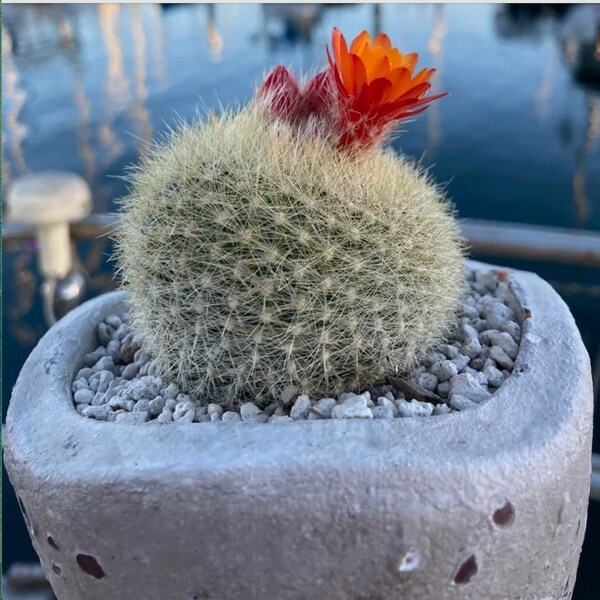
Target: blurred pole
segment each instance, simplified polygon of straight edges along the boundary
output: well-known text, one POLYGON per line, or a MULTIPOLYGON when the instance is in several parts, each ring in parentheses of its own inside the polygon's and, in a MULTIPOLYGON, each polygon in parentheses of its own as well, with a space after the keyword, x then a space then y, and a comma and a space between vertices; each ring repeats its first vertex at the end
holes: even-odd
POLYGON ((381 3, 373 3, 373 36, 377 36, 378 34, 382 33, 381 10, 381 3))
MULTIPOLYGON (((445 35, 445 17, 443 4, 433 4, 433 18, 432 29, 428 44, 428 49, 432 56, 433 60, 432 66, 436 69, 436 75, 432 82, 431 95, 441 92, 442 84, 442 65, 443 43, 445 35)), ((439 146, 442 136, 441 130, 440 107, 440 103, 435 103, 428 108, 426 113, 427 123, 427 144, 425 150, 425 155, 429 161, 439 146)))

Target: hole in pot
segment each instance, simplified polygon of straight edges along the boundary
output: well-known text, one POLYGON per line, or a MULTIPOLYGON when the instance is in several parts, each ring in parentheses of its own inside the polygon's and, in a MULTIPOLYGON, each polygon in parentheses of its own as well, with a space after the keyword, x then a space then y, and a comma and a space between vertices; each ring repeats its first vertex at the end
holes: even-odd
POLYGON ((403 555, 398 565, 398 571, 402 573, 412 572, 417 569, 420 563, 420 554, 418 549, 411 548, 403 555))
POLYGON ((57 545, 52 536, 47 536, 47 541, 50 546, 54 549, 58 551, 59 549, 58 545, 57 545))
POLYGON ((54 564, 52 566, 53 571, 58 575, 60 576, 62 571, 61 572, 61 568, 58 565, 54 564))
POLYGON ((454 577, 454 583, 459 584, 464 584, 469 583, 473 576, 478 572, 478 568, 477 561, 475 555, 472 555, 464 561, 459 568, 456 573, 454 577))
POLYGON ((502 507, 498 509, 494 512, 492 517, 495 524, 501 527, 505 527, 510 526, 514 522, 515 516, 515 510, 513 504, 508 501, 502 507))
POLYGON ((77 563, 82 570, 86 573, 96 578, 96 579, 100 579, 104 577, 105 573, 95 557, 90 555, 82 554, 78 554, 76 558, 77 563))

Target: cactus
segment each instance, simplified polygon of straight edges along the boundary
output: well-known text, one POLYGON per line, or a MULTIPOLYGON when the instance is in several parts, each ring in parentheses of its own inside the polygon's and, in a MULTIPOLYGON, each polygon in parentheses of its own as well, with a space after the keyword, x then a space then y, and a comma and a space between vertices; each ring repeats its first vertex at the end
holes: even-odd
POLYGON ((432 70, 424 69, 413 77, 416 55, 404 55, 392 48, 385 34, 372 41, 365 31, 352 43, 350 55, 341 32, 334 30, 331 68, 300 85, 284 67, 278 67, 266 78, 253 103, 244 109, 179 127, 167 142, 158 145, 131 174, 131 194, 123 200, 123 225, 117 238, 116 255, 130 303, 132 323, 163 376, 173 379, 203 400, 231 408, 248 399, 263 405, 290 388, 313 396, 360 390, 410 370, 451 325, 462 292, 463 246, 450 205, 421 168, 379 147, 395 121, 416 114, 434 97, 426 96, 432 70))
POLYGON ((424 351, 443 335, 454 314, 462 287, 462 258, 458 227, 439 191, 417 167, 389 152, 373 151, 350 160, 324 140, 312 140, 283 125, 270 125, 252 108, 178 129, 167 143, 157 148, 131 176, 132 192, 123 202, 124 222, 118 240, 118 261, 130 300, 132 322, 162 373, 205 400, 231 406, 249 398, 264 403, 290 385, 312 395, 358 390, 415 366, 424 351))

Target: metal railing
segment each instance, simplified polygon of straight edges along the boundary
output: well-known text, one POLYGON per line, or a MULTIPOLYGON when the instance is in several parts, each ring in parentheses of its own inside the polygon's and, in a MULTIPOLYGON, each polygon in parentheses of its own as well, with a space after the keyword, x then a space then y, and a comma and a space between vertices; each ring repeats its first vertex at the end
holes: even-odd
MULTIPOLYGON (((479 255, 494 256, 553 262, 583 266, 600 267, 600 233, 551 227, 475 219, 462 219, 461 226, 472 252, 479 255)), ((95 213, 71 224, 71 236, 73 240, 91 239, 110 235, 118 225, 118 216, 114 214, 103 214, 95 213)), ((2 229, 2 238, 7 250, 14 242, 21 242, 35 237, 35 229, 25 224, 5 223, 2 229)))

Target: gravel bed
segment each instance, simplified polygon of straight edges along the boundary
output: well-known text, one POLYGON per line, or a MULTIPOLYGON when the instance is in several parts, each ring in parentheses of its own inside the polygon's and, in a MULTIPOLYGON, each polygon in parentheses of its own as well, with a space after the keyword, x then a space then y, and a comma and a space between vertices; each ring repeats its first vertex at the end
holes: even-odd
POLYGON ((512 371, 519 347, 521 328, 517 317, 507 301, 511 297, 508 286, 492 272, 469 271, 465 283, 466 293, 459 317, 447 341, 429 354, 407 379, 394 379, 392 384, 377 386, 360 394, 344 393, 337 398, 312 398, 294 393, 294 389, 285 390, 279 401, 263 409, 250 402, 241 405, 238 410, 226 410, 215 404, 205 404, 179 388, 176 383, 165 381, 158 375, 156 366, 140 344, 130 326, 115 315, 108 316, 98 327, 98 348, 86 355, 72 385, 75 408, 83 417, 134 424, 151 423, 157 424, 226 421, 231 422, 282 423, 303 420, 338 419, 385 419, 435 416, 474 408, 491 397, 512 371))

